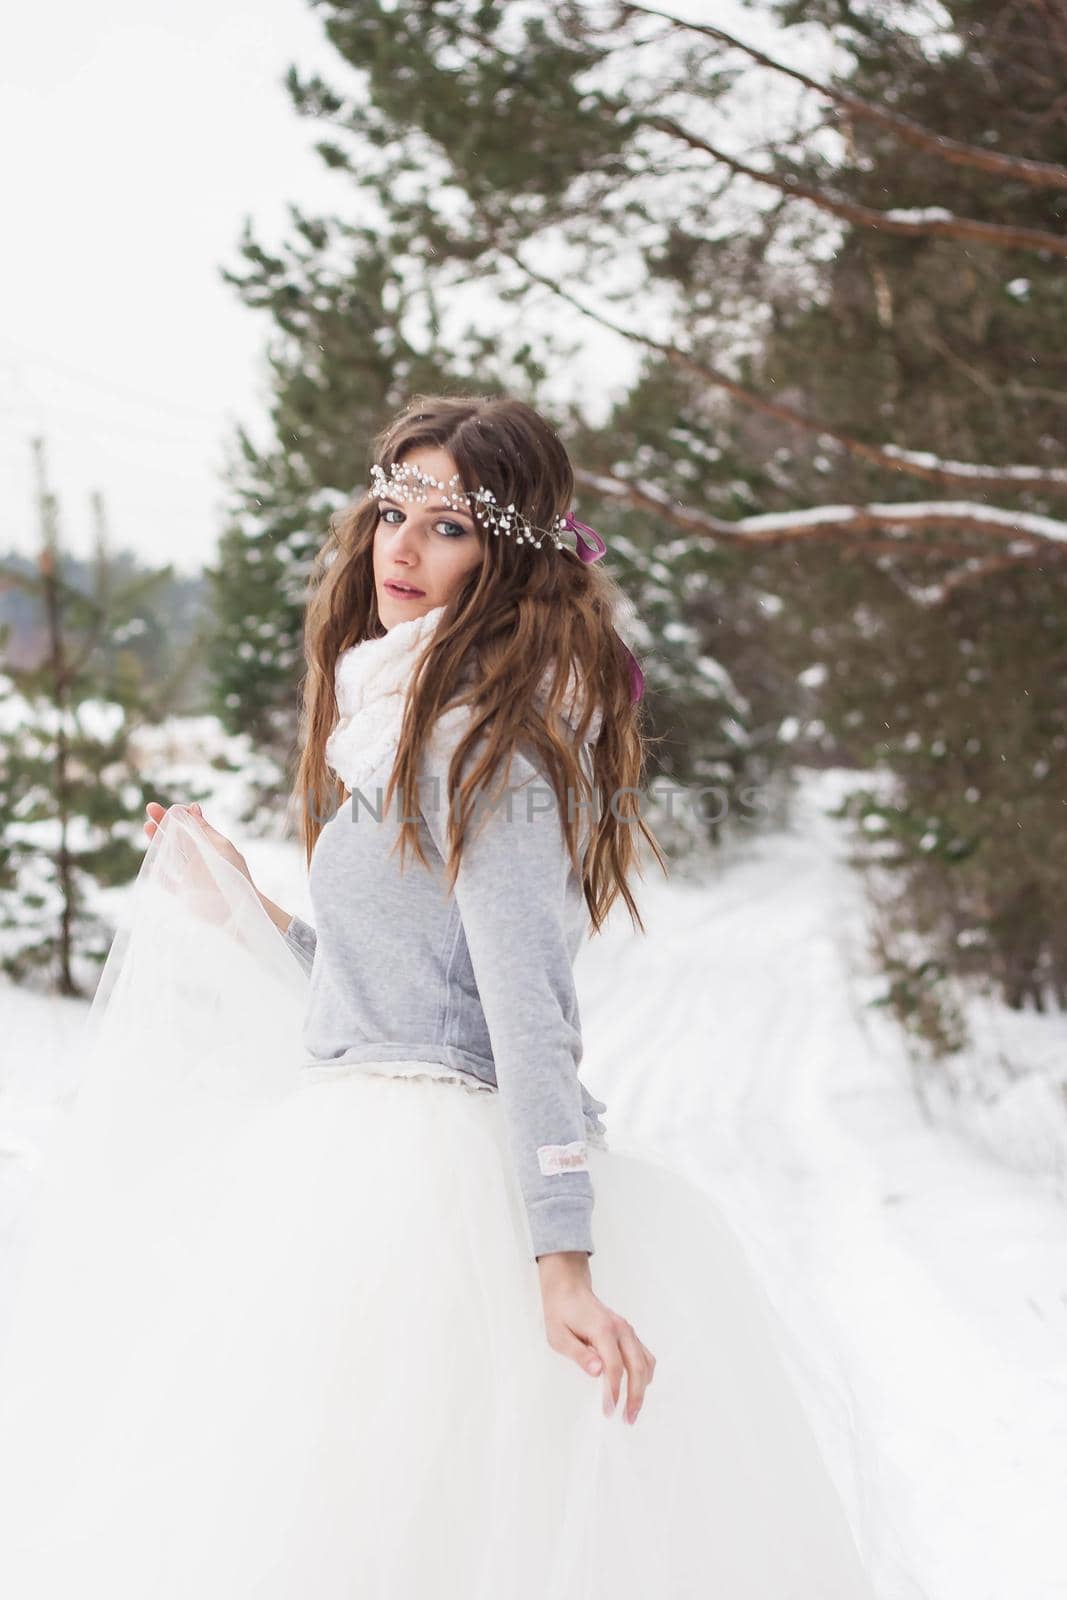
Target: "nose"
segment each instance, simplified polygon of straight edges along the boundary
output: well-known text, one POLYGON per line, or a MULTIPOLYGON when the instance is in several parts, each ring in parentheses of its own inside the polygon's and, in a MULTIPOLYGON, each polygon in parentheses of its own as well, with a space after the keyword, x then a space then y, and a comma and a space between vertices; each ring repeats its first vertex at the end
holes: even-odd
POLYGON ((413 520, 409 514, 402 524, 394 525, 388 534, 389 550, 391 557, 408 563, 415 557, 417 534, 413 520))

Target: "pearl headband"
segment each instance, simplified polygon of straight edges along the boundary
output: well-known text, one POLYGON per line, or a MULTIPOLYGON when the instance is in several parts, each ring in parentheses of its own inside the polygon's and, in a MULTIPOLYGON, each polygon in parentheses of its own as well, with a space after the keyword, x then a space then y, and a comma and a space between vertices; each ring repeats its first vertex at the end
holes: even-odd
POLYGON ((520 543, 529 543, 539 549, 545 537, 551 538, 558 549, 564 548, 560 533, 575 532, 576 552, 583 562, 590 563, 606 554, 606 546, 599 534, 575 518, 572 512, 556 518, 552 527, 547 529, 534 525, 511 504, 506 507, 497 502, 494 492, 481 486, 475 491, 464 490, 460 474, 454 474, 445 484, 413 464, 393 462, 388 477, 378 462, 371 467, 371 494, 378 496, 396 497, 425 504, 429 488, 439 491, 447 505, 455 509, 470 512, 496 535, 502 533, 520 543))

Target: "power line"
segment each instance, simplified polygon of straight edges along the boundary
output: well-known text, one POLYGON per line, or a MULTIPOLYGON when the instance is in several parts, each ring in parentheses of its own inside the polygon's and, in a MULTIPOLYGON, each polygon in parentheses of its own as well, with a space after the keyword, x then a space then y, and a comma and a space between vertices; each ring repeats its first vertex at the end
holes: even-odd
POLYGON ((32 435, 68 428, 68 437, 75 439, 79 430, 84 443, 115 441, 129 436, 164 444, 189 440, 197 451, 213 447, 221 441, 221 434, 213 430, 202 435, 184 431, 176 426, 167 431, 165 424, 159 427, 134 419, 111 419, 99 413, 51 402, 35 401, 23 407, 0 406, 0 430, 8 429, 10 438, 20 434, 28 442, 32 435))
POLYGON ((179 415, 204 417, 203 408, 184 404, 114 380, 105 378, 45 353, 22 346, 1 333, 0 339, 16 356, 66 374, 79 380, 141 402, 149 402, 161 410, 167 410, 179 415))

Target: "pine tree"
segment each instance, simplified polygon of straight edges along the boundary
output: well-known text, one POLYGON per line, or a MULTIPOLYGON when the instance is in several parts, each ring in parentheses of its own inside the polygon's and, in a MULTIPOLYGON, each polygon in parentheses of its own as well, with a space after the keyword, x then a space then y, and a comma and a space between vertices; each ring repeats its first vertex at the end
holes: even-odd
POLYGON ((95 547, 90 586, 73 584, 62 540, 58 500, 48 483, 44 442, 33 441, 41 544, 32 574, 15 562, 0 566, 0 584, 18 586, 39 612, 43 645, 32 665, 6 664, 4 688, 5 719, 0 732, 0 818, 4 823, 0 856, 0 965, 9 976, 73 996, 89 992, 114 932, 99 907, 99 890, 128 881, 137 871, 143 852, 144 803, 152 796, 139 772, 134 742, 138 726, 156 721, 172 697, 180 672, 152 689, 137 653, 124 641, 141 635, 154 597, 172 575, 168 568, 120 581, 109 549, 103 500, 94 496, 95 547))
MULTIPOLYGON (((815 659, 827 669, 817 711, 851 760, 881 776, 850 799, 876 911, 872 937, 888 981, 885 1000, 908 1029, 948 1056, 964 1041, 959 980, 986 986, 1013 1008, 1067 1006, 1067 942, 1057 914, 1057 882, 1067 867, 1067 827, 1061 797, 1067 730, 1067 588, 1055 544, 1029 551, 1020 537, 993 550, 961 528, 929 540, 925 553, 808 564, 786 653, 800 667, 815 659)), ((1062 467, 1067 375, 1067 305, 1062 258, 946 237, 909 237, 846 224, 818 300, 779 306, 763 355, 763 381, 783 391, 803 385, 818 413, 865 441, 891 436, 899 447, 958 462, 1033 462, 1035 475, 1062 467)), ((1067 118, 1059 104, 1054 18, 1039 9, 949 0, 941 43, 903 29, 877 8, 850 10, 843 34, 855 65, 840 88, 866 105, 881 104, 967 149, 1060 168, 1067 163, 1067 118)), ((926 148, 902 145, 891 129, 845 110, 840 118, 848 157, 833 174, 834 194, 850 203, 922 216, 933 208, 1003 227, 1063 234, 1067 186, 994 176, 972 164, 949 166, 926 148)), ((913 486, 852 455, 827 463, 808 491, 839 502, 912 498, 913 486)), ((1022 513, 1054 521, 1067 490, 1022 480, 1009 497, 1022 513)), ((833 21, 839 9, 818 3, 786 7, 789 22, 833 21)), ((818 162, 782 164, 798 184, 827 181, 818 162)), ((929 499, 955 501, 961 490, 934 482, 929 499)))

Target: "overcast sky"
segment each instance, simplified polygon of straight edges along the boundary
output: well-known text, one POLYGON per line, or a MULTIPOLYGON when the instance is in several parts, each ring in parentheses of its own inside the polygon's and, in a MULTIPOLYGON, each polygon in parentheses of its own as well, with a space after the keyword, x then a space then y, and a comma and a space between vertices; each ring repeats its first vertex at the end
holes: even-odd
MULTIPOLYGON (((327 170, 312 148, 317 126, 293 113, 282 80, 291 62, 345 84, 346 72, 306 0, 99 0, 57 0, 42 10, 9 6, 0 25, 0 147, 5 151, 5 242, 0 300, 0 482, 4 487, 0 550, 34 550, 36 524, 30 438, 44 435, 67 547, 83 555, 91 548, 90 492, 103 491, 113 541, 189 571, 212 556, 219 531, 224 447, 238 418, 263 437, 265 397, 261 358, 269 323, 219 279, 220 266, 239 267, 237 244, 245 215, 268 246, 285 236, 287 201, 307 210, 344 209, 347 181, 327 170)), ((740 0, 723 0, 716 18, 753 42, 772 43, 766 24, 740 0)), ((705 15, 701 0, 678 0, 675 15, 705 15)), ((615 339, 615 370, 620 374, 632 356, 615 339)), ((593 357, 600 375, 612 353, 604 346, 593 357)))
POLYGON ((190 568, 211 555, 218 533, 222 445, 237 417, 261 429, 264 410, 260 355, 268 328, 219 277, 219 265, 238 267, 237 242, 246 213, 269 243, 283 235, 287 200, 310 208, 338 201, 339 185, 311 150, 315 128, 292 113, 282 80, 289 63, 338 71, 317 17, 302 0, 188 0, 179 6, 147 0, 109 0, 93 5, 63 0, 46 8, 10 7, 0 28, 0 146, 5 152, 5 243, 0 301, 0 472, 4 489, 0 549, 33 549, 36 515, 29 438, 44 434, 68 545, 82 554, 90 547, 89 493, 102 490, 114 539, 152 558, 190 568))

